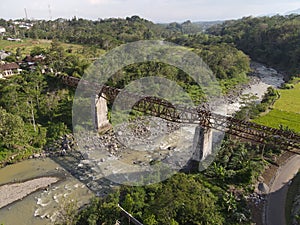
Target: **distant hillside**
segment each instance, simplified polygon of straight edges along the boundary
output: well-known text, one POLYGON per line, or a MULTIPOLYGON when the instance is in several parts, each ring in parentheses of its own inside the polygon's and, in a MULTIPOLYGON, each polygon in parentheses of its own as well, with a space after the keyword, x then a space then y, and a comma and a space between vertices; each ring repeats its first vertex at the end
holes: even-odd
POLYGON ((222 24, 224 21, 219 20, 217 21, 204 21, 192 22, 195 24, 201 27, 203 31, 204 31, 213 26, 216 25, 222 24))
POLYGON ((78 18, 74 17, 72 20, 64 19, 59 19, 52 21, 41 20, 36 22, 32 28, 24 31, 24 36, 35 39, 57 39, 63 42, 70 43, 85 44, 107 50, 111 49, 121 44, 138 40, 161 39, 167 38, 174 35, 178 31, 176 30, 166 29, 162 26, 141 18, 138 16, 132 16, 125 19, 115 18, 103 19, 95 21, 78 18))
POLYGON ((300 52, 299 42, 300 30, 300 15, 295 15, 283 16, 278 15, 271 17, 247 17, 237 20, 227 21, 220 25, 209 28, 207 32, 210 34, 222 37, 224 41, 235 44, 240 49, 250 56, 254 60, 264 63, 291 73, 295 75, 300 73, 300 60, 299 56, 300 52))
POLYGON ((164 24, 159 24, 162 26, 167 30, 178 33, 185 34, 195 34, 204 32, 206 30, 211 27, 215 25, 221 24, 225 21, 202 21, 192 22, 189 20, 186 21, 182 23, 180 23, 175 22, 164 24))
POLYGON ((300 8, 298 8, 298 9, 286 12, 286 13, 283 14, 285 15, 298 14, 300 14, 300 8))

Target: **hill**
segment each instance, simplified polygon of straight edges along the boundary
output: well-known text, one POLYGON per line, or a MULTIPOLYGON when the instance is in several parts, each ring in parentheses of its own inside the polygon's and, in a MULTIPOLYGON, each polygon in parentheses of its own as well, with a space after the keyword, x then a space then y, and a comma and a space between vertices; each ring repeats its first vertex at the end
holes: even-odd
POLYGON ((298 14, 300 14, 300 8, 290 11, 287 12, 283 14, 285 15, 298 14))

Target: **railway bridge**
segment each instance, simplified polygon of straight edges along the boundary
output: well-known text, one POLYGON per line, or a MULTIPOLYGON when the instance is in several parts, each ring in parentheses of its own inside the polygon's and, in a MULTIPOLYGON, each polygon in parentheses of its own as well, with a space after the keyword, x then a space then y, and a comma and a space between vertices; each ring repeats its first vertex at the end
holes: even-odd
MULTIPOLYGON (((163 99, 151 96, 134 96, 141 100, 139 100, 133 105, 132 109, 153 116, 162 118, 169 121, 181 123, 194 124, 198 125, 195 132, 193 147, 194 153, 193 159, 197 161, 202 161, 205 157, 211 153, 212 145, 212 130, 216 130, 261 144, 270 144, 278 146, 287 151, 293 151, 296 149, 300 149, 300 136, 292 132, 273 128, 261 125, 248 121, 239 120, 232 117, 218 114, 206 109, 203 107, 189 107, 178 105, 174 105, 163 99)), ((121 91, 121 89, 103 85, 96 88, 99 90, 99 94, 95 96, 92 96, 92 107, 94 127, 98 130, 110 125, 107 116, 107 101, 113 101, 121 91)), ((64 83, 70 86, 77 87, 81 79, 70 76, 60 76, 64 83)), ((131 97, 137 94, 133 93, 125 92, 125 94, 131 97)), ((87 87, 92 85, 86 80, 87 87)))

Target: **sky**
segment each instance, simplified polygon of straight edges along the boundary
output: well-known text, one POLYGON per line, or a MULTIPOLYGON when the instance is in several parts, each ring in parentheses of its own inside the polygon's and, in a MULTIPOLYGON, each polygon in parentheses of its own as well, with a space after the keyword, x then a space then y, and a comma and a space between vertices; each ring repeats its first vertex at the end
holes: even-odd
POLYGON ((76 17, 96 20, 100 18, 124 18, 128 16, 137 15, 141 17, 157 23, 172 22, 182 22, 187 20, 196 21, 206 21, 232 19, 240 18, 244 16, 258 16, 276 13, 283 13, 300 8, 300 0, 1 0, 0 5, 0 18, 9 19, 25 18, 25 7, 27 12, 28 18, 35 19, 42 19, 71 18, 76 17))

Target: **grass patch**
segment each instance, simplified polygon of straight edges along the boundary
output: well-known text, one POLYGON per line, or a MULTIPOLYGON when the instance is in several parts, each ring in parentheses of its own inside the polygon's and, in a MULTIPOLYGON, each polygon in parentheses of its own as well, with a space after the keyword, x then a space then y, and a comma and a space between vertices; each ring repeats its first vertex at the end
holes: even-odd
POLYGON ((279 90, 280 95, 280 99, 279 100, 275 102, 274 107, 276 109, 283 110, 300 114, 300 83, 297 84, 293 86, 295 87, 292 89, 279 90))
POLYGON ((271 127, 278 129, 281 124, 285 127, 288 127, 294 131, 300 133, 300 84, 297 80, 294 85, 294 89, 289 89, 279 90, 280 97, 275 103, 272 110, 267 114, 253 120, 255 122, 259 124, 271 127))
POLYGON ((50 40, 37 40, 27 39, 23 39, 22 42, 16 42, 4 40, 0 40, 0 49, 5 49, 3 50, 9 51, 15 53, 15 52, 17 48, 21 48, 24 52, 29 53, 33 47, 38 46, 44 48, 46 48, 50 46, 51 42, 50 40))
MULTIPOLYGON (((293 207, 294 199, 298 196, 300 195, 300 174, 298 171, 298 174, 294 177, 292 182, 288 190, 285 206, 285 211, 286 209, 285 215, 286 213, 286 219, 287 225, 291 225, 292 223, 292 219, 291 214, 293 207)), ((299 220, 298 222, 300 222, 299 220)))
POLYGON ((288 127, 296 132, 300 133, 300 114, 291 112, 283 111, 276 109, 274 109, 269 112, 269 113, 265 115, 260 117, 253 120, 254 122, 259 124, 279 129, 279 125, 283 125, 285 128, 286 126, 288 127))
MULTIPOLYGON (((22 57, 26 57, 25 56, 30 54, 31 50, 35 47, 38 46, 42 48, 47 49, 50 47, 52 41, 51 40, 37 39, 38 40, 30 39, 23 39, 22 42, 15 42, 4 40, 0 40, 0 49, 14 53, 16 53, 17 48, 21 48, 22 57)), ((77 44, 72 44, 64 43, 60 42, 62 46, 65 50, 69 50, 73 53, 84 55, 88 57, 92 57, 87 54, 86 49, 90 46, 86 46, 77 44)), ((95 55, 101 55, 105 53, 105 51, 100 49, 95 49, 95 55)))

